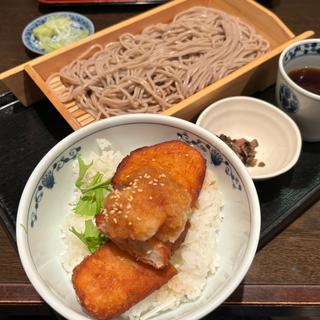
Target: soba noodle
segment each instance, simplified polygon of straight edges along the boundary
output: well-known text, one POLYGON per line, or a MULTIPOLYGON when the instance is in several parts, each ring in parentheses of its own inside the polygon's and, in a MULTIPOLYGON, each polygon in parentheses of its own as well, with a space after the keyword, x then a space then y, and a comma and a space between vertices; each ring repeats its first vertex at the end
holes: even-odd
MULTIPOLYGON (((95 45, 59 72, 60 79, 66 88, 57 96, 63 103, 75 100, 85 111, 90 113, 97 119, 125 113, 157 113, 167 109, 267 52, 270 45, 251 27, 237 18, 220 11, 204 7, 194 7, 177 15, 171 23, 165 24, 158 24, 145 28, 141 34, 135 35, 128 33, 121 35, 118 41, 103 46, 95 45), (91 54, 91 58, 85 58, 91 54)), ((51 86, 51 80, 58 74, 54 74, 48 78, 47 83, 51 86)))

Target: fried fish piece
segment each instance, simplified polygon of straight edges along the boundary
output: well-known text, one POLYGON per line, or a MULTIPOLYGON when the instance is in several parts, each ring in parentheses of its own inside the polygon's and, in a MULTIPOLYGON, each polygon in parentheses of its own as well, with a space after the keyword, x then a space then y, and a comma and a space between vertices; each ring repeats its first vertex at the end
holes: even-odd
POLYGON ((157 268, 162 268, 167 265, 173 252, 172 248, 181 243, 178 239, 186 228, 186 224, 191 214, 194 205, 201 190, 206 170, 206 161, 199 152, 185 143, 175 140, 135 150, 120 163, 112 180, 114 191, 105 198, 103 213, 96 216, 96 224, 100 231, 106 235, 122 249, 126 251, 138 260, 143 261, 157 268))
POLYGON ((169 264, 171 257, 184 241, 188 230, 190 226, 189 220, 187 222, 185 228, 177 240, 173 243, 160 241, 160 240, 154 237, 146 241, 125 240, 115 239, 113 241, 117 246, 127 252, 137 260, 151 265, 155 268, 159 269, 163 268, 169 264))
POLYGON ((80 303, 83 308, 92 316, 97 319, 106 320, 118 316, 159 288, 173 277, 177 272, 173 266, 169 264, 166 268, 159 270, 155 269, 149 265, 138 262, 111 242, 110 241, 93 254, 87 257, 74 269, 72 277, 72 282, 80 303))
POLYGON ((186 222, 191 214, 191 196, 182 186, 176 183, 162 171, 147 167, 143 167, 130 174, 132 180, 125 186, 121 190, 117 189, 106 197, 104 201, 104 220, 101 216, 96 219, 98 228, 111 239, 146 241, 154 236, 158 239, 165 242, 175 242, 184 229, 186 222))
POLYGON ((127 252, 135 259, 142 262, 152 266, 157 269, 161 269, 169 265, 170 259, 172 255, 171 246, 169 243, 164 243, 153 237, 146 241, 139 241, 127 239, 113 239, 112 241, 121 249, 127 252))
POLYGON ((112 180, 113 189, 120 189, 127 185, 131 179, 130 174, 138 169, 142 167, 150 167, 167 173, 173 181, 179 184, 189 192, 191 196, 191 206, 194 206, 201 190, 206 170, 206 161, 202 155, 194 148, 185 143, 178 140, 174 140, 161 143, 151 146, 142 147, 133 151, 121 161, 112 180))
POLYGON ((144 167, 131 174, 132 180, 129 185, 121 190, 117 189, 106 197, 104 201, 104 210, 95 217, 96 224, 99 230, 103 233, 118 246, 140 261, 150 264, 156 268, 162 268, 168 265, 175 243, 181 243, 180 238, 185 238, 187 230, 185 226, 191 214, 191 198, 188 192, 165 175, 164 173, 154 169, 144 167))

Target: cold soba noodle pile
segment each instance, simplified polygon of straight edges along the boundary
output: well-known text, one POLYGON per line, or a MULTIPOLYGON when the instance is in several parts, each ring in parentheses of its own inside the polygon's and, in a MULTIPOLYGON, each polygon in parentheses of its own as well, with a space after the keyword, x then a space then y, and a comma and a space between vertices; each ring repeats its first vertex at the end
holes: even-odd
MULTIPOLYGON (((77 59, 62 69, 59 73, 60 79, 65 88, 57 94, 59 99, 65 103, 75 100, 85 111, 91 114, 97 119, 125 113, 157 113, 167 109, 262 55, 269 50, 269 44, 251 27, 237 18, 220 11, 204 7, 194 7, 177 15, 171 23, 153 25, 144 29, 141 34, 135 35, 127 33, 120 36, 119 41, 110 43, 105 46, 96 45, 77 59), (85 58, 95 52, 89 59, 85 58)), ((58 74, 53 74, 47 81, 48 85, 52 87, 53 79, 58 74)))

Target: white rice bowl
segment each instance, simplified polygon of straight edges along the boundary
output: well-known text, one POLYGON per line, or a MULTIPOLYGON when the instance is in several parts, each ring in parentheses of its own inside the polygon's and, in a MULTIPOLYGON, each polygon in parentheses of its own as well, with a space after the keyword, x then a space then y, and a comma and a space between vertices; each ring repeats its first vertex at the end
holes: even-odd
MULTIPOLYGON (((171 261, 179 273, 158 290, 123 314, 122 318, 127 318, 131 320, 142 319, 146 320, 164 311, 177 308, 180 304, 197 299, 205 286, 207 277, 214 274, 218 268, 216 243, 218 236, 218 229, 222 219, 223 198, 212 170, 207 169, 203 187, 199 196, 197 208, 193 212, 190 221, 191 226, 184 242, 174 255, 171 261)), ((81 240, 70 231, 72 227, 83 233, 85 221, 89 218, 75 214, 72 210, 80 195, 77 189, 75 190, 68 213, 61 227, 62 235, 66 248, 61 257, 61 263, 71 279, 73 269, 90 253, 81 240)), ((112 177, 122 157, 120 153, 112 149, 112 144, 105 139, 98 139, 99 153, 93 152, 83 161, 87 164, 92 163, 88 173, 89 178, 97 172, 104 173, 104 180, 112 177)), ((75 159, 73 164, 74 172, 74 182, 77 178, 79 170, 77 161, 75 159)))
POLYGON ((259 238, 260 224, 260 212, 258 198, 252 180, 243 164, 222 141, 202 128, 183 120, 167 116, 138 114, 134 115, 119 116, 97 122, 73 133, 57 144, 40 162, 30 177, 24 191, 19 205, 17 221, 17 242, 20 259, 30 281, 41 296, 50 306, 67 319, 74 320, 86 320, 90 318, 82 309, 78 302, 70 280, 70 273, 74 265, 78 264, 88 253, 80 241, 66 230, 72 225, 79 231, 83 226, 83 218, 76 217, 72 211, 72 206, 77 196, 74 185, 76 176, 74 167, 76 154, 80 152, 84 159, 98 156, 97 166, 99 171, 104 170, 107 179, 112 175, 118 162, 131 151, 140 147, 175 139, 179 139, 191 144, 207 158, 207 172, 206 181, 199 200, 200 206, 192 215, 191 226, 187 238, 172 260, 179 273, 160 289, 122 315, 122 318, 159 319, 198 319, 209 313, 222 303, 237 287, 245 275, 255 254, 259 238), (110 157, 115 159, 113 163, 109 162, 110 157), (105 140, 110 141, 111 147, 105 140))

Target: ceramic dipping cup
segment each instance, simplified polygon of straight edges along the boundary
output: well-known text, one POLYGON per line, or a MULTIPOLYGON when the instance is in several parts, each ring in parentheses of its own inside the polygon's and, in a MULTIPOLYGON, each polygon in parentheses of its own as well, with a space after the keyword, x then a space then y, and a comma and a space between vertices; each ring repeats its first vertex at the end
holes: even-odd
MULTIPOLYGON (((288 74, 294 70, 302 68, 320 68, 320 39, 309 39, 294 43, 284 50, 280 56, 279 60, 278 71, 276 86, 276 96, 278 106, 288 114, 297 124, 301 132, 302 138, 305 141, 320 141, 320 95, 307 90, 303 87, 292 80, 288 74)), ((319 84, 320 86, 320 78, 318 78, 319 84)))

